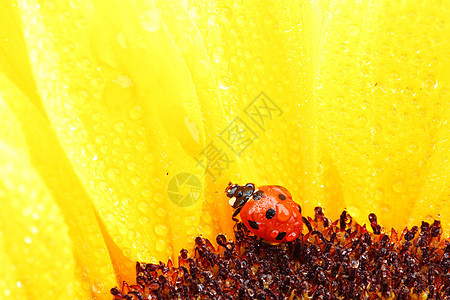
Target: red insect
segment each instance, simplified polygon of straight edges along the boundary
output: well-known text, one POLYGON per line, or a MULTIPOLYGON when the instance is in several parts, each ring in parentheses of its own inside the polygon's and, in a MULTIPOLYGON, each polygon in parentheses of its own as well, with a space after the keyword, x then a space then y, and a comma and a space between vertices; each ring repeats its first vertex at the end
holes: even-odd
POLYGON ((242 221, 251 232, 267 241, 275 243, 290 242, 298 238, 302 230, 303 224, 300 205, 294 202, 290 193, 285 187, 275 185, 261 186, 255 189, 254 183, 247 183, 244 187, 230 182, 224 193, 230 198, 229 204, 236 210, 233 214, 233 220, 238 221, 235 217, 239 214, 242 221))

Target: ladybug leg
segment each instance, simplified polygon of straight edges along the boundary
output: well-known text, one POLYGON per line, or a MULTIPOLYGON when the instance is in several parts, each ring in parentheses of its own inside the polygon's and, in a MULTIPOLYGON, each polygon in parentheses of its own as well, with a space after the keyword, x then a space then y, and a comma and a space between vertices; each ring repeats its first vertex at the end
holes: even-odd
POLYGON ((239 222, 239 221, 236 217, 240 212, 242 208, 242 206, 238 207, 235 211, 232 216, 232 218, 235 222, 239 222))
POLYGON ((313 230, 311 225, 309 221, 304 217, 302 217, 303 222, 307 227, 310 233, 311 232, 313 231, 313 230))

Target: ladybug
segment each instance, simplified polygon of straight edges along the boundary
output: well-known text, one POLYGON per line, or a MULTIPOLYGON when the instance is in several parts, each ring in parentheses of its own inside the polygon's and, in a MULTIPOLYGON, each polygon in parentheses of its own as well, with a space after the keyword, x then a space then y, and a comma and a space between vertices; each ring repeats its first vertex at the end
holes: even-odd
POLYGON ((233 220, 238 221, 235 217, 239 214, 242 221, 247 228, 257 236, 269 242, 276 243, 291 242, 300 236, 303 224, 300 205, 294 202, 290 193, 286 188, 276 185, 259 186, 257 189, 252 182, 242 186, 230 182, 225 191, 228 198, 230 198, 229 203, 235 210, 233 214, 233 220))

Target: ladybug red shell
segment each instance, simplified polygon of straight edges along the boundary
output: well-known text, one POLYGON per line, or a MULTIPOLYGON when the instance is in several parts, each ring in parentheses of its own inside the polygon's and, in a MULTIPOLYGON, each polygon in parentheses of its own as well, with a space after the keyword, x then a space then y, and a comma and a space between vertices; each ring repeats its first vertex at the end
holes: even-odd
POLYGON ((257 188, 251 183, 241 186, 230 182, 225 191, 230 200, 230 205, 236 209, 233 215, 233 220, 239 214, 242 221, 251 232, 267 241, 275 243, 291 242, 300 236, 303 224, 300 205, 294 202, 291 195, 287 189, 281 186, 273 185, 261 186, 257 188))

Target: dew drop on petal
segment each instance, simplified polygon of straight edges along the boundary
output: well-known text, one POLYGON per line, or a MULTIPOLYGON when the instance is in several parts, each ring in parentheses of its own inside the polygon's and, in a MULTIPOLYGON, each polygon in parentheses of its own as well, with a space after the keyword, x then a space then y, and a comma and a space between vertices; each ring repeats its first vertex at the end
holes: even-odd
POLYGON ((399 193, 403 192, 404 188, 404 186, 402 182, 400 181, 396 182, 392 187, 393 191, 399 193))
POLYGON ((418 148, 417 144, 413 143, 408 147, 408 152, 412 154, 412 153, 416 152, 418 148))
POLYGON ((224 53, 224 49, 221 47, 217 47, 213 49, 213 60, 217 63, 219 63, 223 58, 224 53))
POLYGON ((226 90, 230 88, 229 83, 229 78, 225 77, 222 77, 220 78, 218 83, 220 88, 224 90, 226 90))
POLYGON ((149 206, 146 202, 142 201, 138 204, 138 208, 140 212, 141 211, 143 213, 148 213, 149 211, 149 206))
POLYGON ((166 213, 165 209, 161 208, 159 208, 156 210, 156 214, 160 217, 164 217, 166 214, 166 213))
POLYGON ((118 168, 114 167, 113 167, 109 169, 107 173, 109 178, 112 179, 117 179, 120 174, 120 170, 118 168))
POLYGON ((155 247, 158 252, 160 252, 164 251, 164 250, 166 246, 166 242, 162 239, 158 239, 156 242, 156 243, 155 247))
POLYGON ((155 226, 155 233, 162 236, 166 236, 167 235, 169 230, 168 229, 165 225, 160 225, 162 224, 155 226))
POLYGON ((141 216, 139 219, 139 223, 144 226, 148 225, 149 221, 149 218, 146 216, 141 216))
POLYGON ((114 124, 114 127, 117 132, 121 132, 123 131, 125 126, 124 123, 120 122, 118 122, 114 124))
POLYGON ((142 25, 144 29, 150 32, 155 32, 159 30, 160 26, 160 16, 158 12, 156 11, 148 11, 141 15, 140 20, 142 25))
POLYGON ((104 287, 102 283, 95 283, 97 284, 93 284, 92 287, 92 291, 96 294, 100 294, 102 292, 103 288, 104 287))
POLYGON ((358 26, 354 25, 350 25, 348 28, 348 34, 352 36, 355 36, 359 34, 360 32, 360 30, 358 26))
POLYGON ((129 113, 131 119, 136 119, 134 120, 141 118, 143 115, 143 111, 141 107, 140 106, 136 106, 132 108, 129 113))
POLYGON ((360 216, 360 209, 357 207, 353 206, 349 206, 347 209, 348 213, 352 216, 356 218, 359 218, 360 216))
POLYGON ((163 198, 162 194, 158 193, 156 193, 153 198, 153 200, 157 203, 161 203, 163 199, 163 198))

